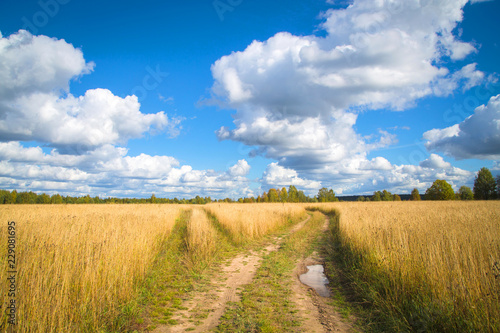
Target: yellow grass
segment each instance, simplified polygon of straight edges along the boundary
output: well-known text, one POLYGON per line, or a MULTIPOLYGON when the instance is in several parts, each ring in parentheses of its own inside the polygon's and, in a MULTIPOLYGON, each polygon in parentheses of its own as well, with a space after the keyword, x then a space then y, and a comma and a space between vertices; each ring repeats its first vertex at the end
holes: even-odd
POLYGON ((208 219, 204 210, 200 208, 193 208, 190 219, 187 224, 187 236, 186 238, 188 259, 187 263, 190 268, 201 262, 205 263, 210 262, 217 248, 217 232, 208 219))
POLYGON ((257 239, 281 226, 285 225, 290 219, 294 220, 306 214, 303 205, 277 203, 255 204, 222 204, 214 203, 205 206, 205 209, 211 214, 215 215, 217 219, 225 228, 231 232, 235 241, 242 242, 247 239, 257 239))
MULTIPOLYGON (((16 298, 17 304, 18 332, 48 332, 97 331, 120 313, 117 305, 125 303, 134 296, 136 289, 159 250, 160 245, 168 235, 182 207, 176 205, 7 205, 0 207, 0 281, 0 292, 3 305, 6 300, 7 245, 7 221, 16 221, 16 256, 18 269, 16 298)), ((3 310, 0 323, 5 323, 6 318, 3 310)))
POLYGON ((434 302, 454 316, 462 316, 471 322, 468 326, 490 330, 494 327, 500 328, 500 202, 417 202, 343 203, 323 205, 323 207, 336 208, 340 213, 340 232, 345 243, 356 251, 369 254, 365 259, 388 274, 386 301, 397 303, 416 292, 427 297, 426 301, 434 302))

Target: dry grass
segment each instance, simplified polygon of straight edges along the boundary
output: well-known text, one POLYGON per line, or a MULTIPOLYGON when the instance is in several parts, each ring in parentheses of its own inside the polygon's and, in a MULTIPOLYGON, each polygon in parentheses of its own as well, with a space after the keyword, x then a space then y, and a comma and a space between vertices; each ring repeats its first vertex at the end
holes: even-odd
MULTIPOLYGON (((125 304, 135 296, 136 290, 173 226, 182 207, 166 205, 10 205, 0 207, 0 244, 7 244, 7 221, 16 221, 17 239, 16 253, 18 265, 17 288, 17 304, 18 332, 49 332, 98 331, 117 318, 123 310, 118 306, 125 304)), ((6 281, 6 246, 0 246, 0 281, 6 281)), ((0 283, 0 293, 4 298, 6 294, 6 283, 0 283)), ((5 314, 2 310, 0 323, 6 323, 5 314)))
POLYGON ((213 203, 204 207, 211 214, 216 216, 218 221, 232 234, 234 240, 239 243, 249 239, 257 239, 275 230, 279 227, 285 225, 290 219, 295 220, 306 214, 303 205, 275 203, 265 204, 223 204, 213 203))
POLYGON ((425 322, 425 316, 436 317, 427 319, 442 321, 450 320, 450 325, 459 328, 471 330, 500 331, 500 202, 496 202, 439 202, 343 203, 323 205, 324 208, 334 208, 340 212, 340 232, 343 243, 355 252, 363 254, 362 270, 369 280, 371 272, 385 272, 386 279, 379 282, 380 302, 386 302, 386 308, 395 307, 397 311, 416 311, 417 298, 423 307, 420 318, 412 318, 423 322, 407 322, 407 326, 433 330, 425 322), (415 302, 413 308, 408 304, 415 302))
POLYGON ((204 263, 209 264, 213 258, 217 248, 217 238, 218 240, 217 232, 208 219, 204 210, 200 208, 193 208, 190 218, 187 224, 186 246, 187 246, 187 267, 193 267, 200 263, 204 263))

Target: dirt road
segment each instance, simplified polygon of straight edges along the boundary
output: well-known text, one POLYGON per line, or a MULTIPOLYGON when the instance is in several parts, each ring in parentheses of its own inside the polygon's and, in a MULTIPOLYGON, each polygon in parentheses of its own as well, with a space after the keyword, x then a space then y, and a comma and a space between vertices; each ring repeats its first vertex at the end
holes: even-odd
MULTIPOLYGON (((260 251, 251 251, 246 254, 239 254, 226 265, 221 267, 217 277, 211 281, 207 290, 198 293, 183 303, 184 310, 179 311, 171 318, 178 323, 175 325, 166 325, 157 327, 153 332, 157 333, 190 331, 197 332, 208 332, 216 328, 229 303, 240 301, 240 290, 246 285, 251 283, 264 256, 275 251, 279 251, 281 244, 285 238, 301 229, 311 218, 310 217, 294 226, 287 234, 275 238, 260 251)), ((294 295, 293 300, 296 304, 299 316, 303 318, 303 332, 347 332, 352 331, 352 327, 343 323, 340 316, 326 300, 316 294, 314 290, 302 284, 299 280, 299 275, 307 271, 306 265, 320 262, 320 258, 309 258, 304 261, 298 262, 296 268, 293 273, 295 282, 292 288, 294 295)), ((324 231, 328 226, 328 220, 325 220, 324 231)))

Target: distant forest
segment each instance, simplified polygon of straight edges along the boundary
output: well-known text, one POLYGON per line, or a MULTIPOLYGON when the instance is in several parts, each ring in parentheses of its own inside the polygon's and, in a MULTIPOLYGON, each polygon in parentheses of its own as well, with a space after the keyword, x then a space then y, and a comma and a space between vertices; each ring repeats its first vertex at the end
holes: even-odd
POLYGON ((437 180, 421 195, 416 187, 410 194, 393 194, 386 190, 374 192, 372 196, 345 196, 337 197, 333 190, 324 187, 319 190, 317 196, 309 197, 292 185, 288 186, 288 191, 285 186, 281 190, 272 188, 256 197, 241 198, 234 200, 230 198, 220 199, 213 199, 209 196, 205 197, 197 196, 191 199, 165 198, 157 198, 154 193, 148 198, 118 198, 114 197, 102 198, 98 196, 92 197, 88 195, 77 197, 57 194, 49 195, 44 193, 40 194, 30 191, 23 192, 4 190, 0 190, 0 204, 205 204, 214 202, 263 203, 269 202, 274 203, 278 202, 299 203, 331 202, 344 201, 393 201, 410 200, 414 201, 423 200, 483 200, 500 199, 500 175, 495 179, 488 168, 482 168, 475 178, 473 190, 466 186, 461 186, 458 191, 454 192, 452 186, 444 180, 437 180))

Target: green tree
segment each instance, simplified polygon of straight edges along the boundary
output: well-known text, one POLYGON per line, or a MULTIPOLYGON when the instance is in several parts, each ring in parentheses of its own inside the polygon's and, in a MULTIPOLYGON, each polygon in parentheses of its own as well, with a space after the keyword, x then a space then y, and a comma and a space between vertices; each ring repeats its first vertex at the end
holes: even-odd
POLYGON ((302 190, 298 191, 297 198, 298 196, 298 202, 306 202, 308 201, 308 197, 306 196, 302 190))
POLYGON ((401 201, 401 197, 397 194, 394 194, 393 199, 393 201, 401 201))
POLYGON ((153 192, 150 199, 150 203, 154 203, 152 204, 156 203, 157 200, 155 195, 153 192))
POLYGON ((358 202, 362 202, 366 201, 365 197, 361 196, 360 195, 357 199, 358 202))
POLYGON ((51 203, 56 204, 61 204, 63 203, 63 199, 60 194, 55 194, 53 195, 52 195, 51 199, 51 203))
POLYGON ((410 200, 413 201, 420 201, 421 199, 419 192, 417 188, 414 188, 411 193, 410 200))
POLYGON ((328 190, 327 188, 323 187, 318 192, 318 193, 317 197, 319 202, 331 202, 338 201, 338 200, 335 196, 335 194, 332 189, 328 190))
POLYGON ((277 190, 273 188, 271 188, 268 193, 268 196, 269 202, 278 202, 279 198, 279 196, 277 190))
POLYGON ((43 204, 47 204, 51 202, 50 197, 50 196, 44 193, 41 193, 43 194, 37 196, 36 203, 43 204))
POLYGON ((500 175, 498 175, 496 179, 496 190, 497 198, 500 198, 500 175))
POLYGON ((488 200, 495 199, 496 195, 496 183, 489 169, 483 166, 479 171, 475 179, 473 191, 474 195, 474 199, 479 200, 488 200))
POLYGON ((426 200, 454 200, 455 198, 455 194, 451 185, 444 180, 436 180, 431 187, 427 189, 425 195, 426 200))
POLYGON ((387 190, 383 190, 381 197, 382 201, 393 201, 393 195, 388 191, 387 190))
POLYGON ((461 200, 473 200, 474 198, 473 192, 472 191, 469 187, 465 186, 461 186, 458 192, 458 198, 461 200))
POLYGON ((287 191, 285 187, 284 186, 279 194, 281 203, 282 202, 287 202, 288 200, 288 195, 287 191))
POLYGON ((4 190, 0 190, 0 204, 8 204, 12 203, 11 200, 12 199, 10 191, 4 190))
POLYGON ((16 202, 17 204, 17 197, 18 193, 17 190, 13 190, 11 193, 11 203, 15 204, 16 202))
POLYGON ((269 202, 268 194, 264 191, 262 195, 261 200, 263 202, 269 202))
POLYGON ((375 193, 374 191, 374 195, 371 197, 371 201, 380 201, 382 200, 382 196, 380 191, 376 191, 375 193))
POLYGON ((288 195, 288 202, 298 202, 298 191, 296 187, 292 185, 289 186, 288 195))

